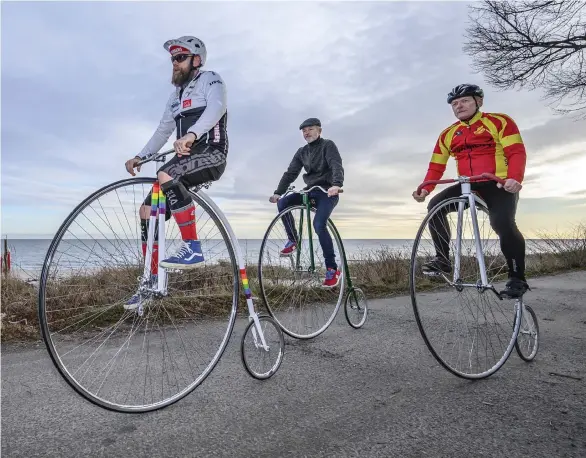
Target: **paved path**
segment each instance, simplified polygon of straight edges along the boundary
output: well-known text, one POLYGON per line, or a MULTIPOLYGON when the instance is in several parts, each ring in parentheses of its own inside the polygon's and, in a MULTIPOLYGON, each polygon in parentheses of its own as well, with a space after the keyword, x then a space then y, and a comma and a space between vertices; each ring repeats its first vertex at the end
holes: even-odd
POLYGON ((372 314, 362 330, 354 330, 345 323, 342 309, 333 326, 321 336, 308 343, 287 338, 285 361, 273 379, 262 382, 250 378, 240 363, 239 348, 241 329, 234 335, 223 358, 208 379, 188 397, 162 411, 139 415, 113 413, 100 409, 77 395, 57 374, 42 344, 2 346, 2 457, 199 457, 210 456, 317 457, 504 456, 586 457, 586 271, 535 279, 527 299, 540 318, 542 342, 537 358, 531 365, 521 361, 515 352, 501 370, 488 379, 472 382, 454 377, 437 364, 424 345, 417 328, 408 297, 371 301, 372 314))

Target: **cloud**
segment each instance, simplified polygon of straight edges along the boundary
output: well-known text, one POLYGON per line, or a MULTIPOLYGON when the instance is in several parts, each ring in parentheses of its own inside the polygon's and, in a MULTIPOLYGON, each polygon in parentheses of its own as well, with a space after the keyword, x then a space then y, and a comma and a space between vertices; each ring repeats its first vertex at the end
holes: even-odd
POLYGON ((579 189, 581 190, 574 191, 569 193, 569 195, 573 197, 577 197, 586 196, 586 189, 579 189))
MULTIPOLYGON (((128 177, 122 164, 140 150, 156 128, 170 91, 168 58, 161 45, 168 38, 194 32, 192 27, 178 27, 177 16, 198 18, 197 32, 208 46, 208 68, 220 72, 228 89, 228 123, 230 146, 227 171, 209 191, 227 215, 239 237, 260 237, 277 210, 268 200, 296 150, 304 143, 297 126, 306 117, 318 116, 324 124, 324 136, 335 141, 344 159, 345 191, 333 217, 348 238, 411 237, 426 208, 409 197, 424 176, 437 135, 454 120, 444 95, 456 84, 469 80, 485 86, 485 110, 507 113, 518 122, 528 149, 528 168, 523 196, 567 199, 582 187, 573 178, 583 164, 586 135, 577 122, 555 116, 541 101, 539 92, 497 91, 485 85, 462 53, 462 36, 468 11, 462 2, 242 2, 208 3, 102 2, 24 3, 9 2, 2 6, 2 177, 3 233, 28 232, 32 221, 22 216, 23 209, 44 211, 34 226, 41 233, 51 233, 82 198, 105 184, 128 177)), ((450 160, 446 176, 455 176, 455 164, 450 160)), ((154 164, 149 164, 141 175, 154 174, 154 164)), ((304 185, 300 177, 295 183, 298 188, 304 185)), ((548 217, 539 211, 542 223, 548 217)))

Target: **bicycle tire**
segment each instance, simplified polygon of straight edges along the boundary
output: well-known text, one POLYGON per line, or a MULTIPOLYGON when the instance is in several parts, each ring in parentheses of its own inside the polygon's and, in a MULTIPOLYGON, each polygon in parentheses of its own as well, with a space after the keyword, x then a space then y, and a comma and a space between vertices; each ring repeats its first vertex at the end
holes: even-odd
MULTIPOLYGON (((260 249, 258 267, 259 286, 262 297, 270 316, 274 318, 285 334, 293 338, 300 339, 312 339, 325 332, 334 320, 339 310, 344 297, 345 281, 345 273, 343 268, 339 267, 341 274, 338 286, 339 290, 338 296, 336 303, 324 324, 317 329, 307 333, 302 333, 294 331, 291 326, 284 323, 284 319, 279 317, 279 313, 275 306, 271 305, 271 300, 269 300, 265 283, 265 276, 263 273, 263 259, 271 231, 276 224, 281 221, 281 217, 287 213, 292 213, 297 210, 306 211, 306 208, 302 205, 296 205, 287 208, 278 213, 271 222, 268 227, 263 238, 260 249)), ((331 219, 328 219, 328 225, 331 229, 332 240, 334 244, 338 249, 338 253, 342 253, 341 246, 342 243, 331 219)), ((315 208, 311 208, 311 212, 315 215, 315 208)))
MULTIPOLYGON (((416 287, 416 262, 418 250, 422 239, 422 235, 428 226, 429 220, 444 207, 447 207, 461 202, 468 203, 467 197, 454 197, 438 203, 427 213, 420 226, 414 241, 410 263, 409 280, 410 294, 415 317, 421 335, 428 349, 433 356, 440 364, 443 367, 451 373, 459 377, 472 380, 485 378, 495 373, 502 367, 509 357, 515 345, 520 326, 520 308, 516 307, 513 327, 511 337, 503 354, 493 366, 479 373, 466 373, 452 366, 441 356, 432 343, 431 340, 427 334, 421 312, 418 307, 416 287)), ((488 210, 477 201, 476 206, 477 211, 482 211, 488 214, 488 210)))
POLYGON ((364 292, 359 288, 354 287, 346 295, 344 308, 345 314, 346 319, 348 323, 352 328, 357 329, 361 328, 365 323, 367 319, 368 315, 368 301, 364 292), (362 317, 355 323, 350 316, 353 313, 349 310, 354 307, 352 307, 352 300, 356 301, 358 307, 361 299, 362 299, 363 303, 362 302, 363 310, 362 317))
POLYGON ((183 390, 167 399, 147 405, 136 406, 124 405, 113 403, 89 392, 73 377, 64 365, 54 344, 47 319, 46 300, 46 288, 50 267, 57 248, 67 230, 81 212, 93 202, 108 193, 128 185, 148 184, 150 187, 157 179, 146 177, 137 177, 117 181, 101 188, 90 195, 74 208, 58 229, 52 241, 46 254, 40 279, 38 299, 38 309, 39 323, 42 337, 51 359, 58 372, 73 389, 85 399, 98 406, 108 410, 126 413, 141 413, 157 410, 172 405, 191 393, 206 379, 218 363, 228 344, 234 327, 240 289, 238 270, 233 243, 221 220, 210 205, 196 193, 189 191, 196 204, 202 206, 217 226, 228 250, 231 263, 231 268, 234 280, 232 291, 232 304, 228 321, 220 346, 203 372, 183 390))
MULTIPOLYGON (((262 372, 254 370, 247 357, 246 344, 247 338, 254 328, 256 329, 254 321, 251 320, 247 325, 241 339, 241 360, 247 372, 254 378, 261 380, 265 380, 271 377, 276 373, 283 361, 285 344, 283 331, 275 320, 271 317, 267 315, 258 315, 259 323, 267 322, 277 330, 279 345, 276 359, 268 371, 262 372)), ((266 339, 268 334, 266 331, 264 334, 266 339)))
POLYGON ((529 312, 529 316, 530 315, 535 327, 535 344, 532 351, 527 354, 521 349, 522 345, 520 345, 519 341, 519 337, 523 334, 521 329, 517 338, 515 344, 516 351, 520 358, 526 362, 530 362, 534 360, 538 352, 539 346, 539 325, 537 317, 533 309, 528 305, 524 305, 524 308, 522 320, 523 322, 525 315, 525 311, 529 312))

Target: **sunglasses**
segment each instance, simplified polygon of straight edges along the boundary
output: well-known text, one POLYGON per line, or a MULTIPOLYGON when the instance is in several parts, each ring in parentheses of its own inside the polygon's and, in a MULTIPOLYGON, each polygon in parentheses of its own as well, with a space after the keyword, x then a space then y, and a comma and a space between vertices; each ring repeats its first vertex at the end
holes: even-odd
POLYGON ((189 57, 191 57, 194 55, 192 54, 179 54, 171 57, 171 62, 176 62, 180 63, 184 61, 189 57))

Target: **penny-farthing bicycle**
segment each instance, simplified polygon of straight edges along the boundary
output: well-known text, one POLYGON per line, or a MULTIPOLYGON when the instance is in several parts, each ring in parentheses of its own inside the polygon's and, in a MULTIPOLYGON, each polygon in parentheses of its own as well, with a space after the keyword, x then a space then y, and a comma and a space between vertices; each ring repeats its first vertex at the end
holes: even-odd
POLYGON ((312 204, 309 194, 313 189, 328 193, 322 186, 314 186, 306 190, 295 191, 292 185, 285 195, 295 192, 301 194, 302 203, 285 209, 277 214, 269 225, 263 238, 259 255, 258 275, 260 291, 270 314, 278 323, 286 334, 296 339, 311 339, 323 333, 333 322, 343 301, 347 322, 355 329, 361 328, 367 320, 368 304, 366 296, 362 289, 353 285, 342 239, 332 220, 328 219, 326 228, 332 238, 335 256, 341 273, 339 283, 334 287, 324 287, 322 283, 326 272, 322 251, 318 238, 313 228, 316 209, 312 204), (290 238, 286 225, 296 232, 296 249, 292 254, 284 256, 281 251, 284 245, 290 238))
POLYGON ((524 299, 504 300, 499 291, 507 279, 507 263, 500 251, 500 243, 490 224, 488 205, 470 189, 473 181, 492 180, 504 185, 504 180, 487 173, 478 176, 430 181, 420 184, 418 191, 428 184, 461 183, 462 195, 440 202, 428 212, 419 229, 413 245, 410 273, 410 290, 413 308, 419 329, 427 347, 439 363, 450 372, 460 377, 471 379, 481 379, 493 374, 505 364, 514 347, 523 360, 532 361, 537 353, 539 342, 539 329, 536 315, 530 306, 525 304, 524 299), (426 271, 424 264, 434 258, 443 241, 449 249, 448 261, 451 266, 451 273, 426 271))
MULTIPOLYGON (((136 177, 115 182, 98 190, 81 202, 71 213, 58 230, 47 252, 41 276, 39 294, 39 318, 42 335, 52 360, 62 376, 77 392, 92 402, 107 409, 124 412, 144 412, 163 408, 181 399, 200 385, 216 366, 226 347, 238 317, 242 319, 245 328, 241 343, 242 363, 252 376, 259 379, 269 378, 277 371, 283 359, 284 341, 282 330, 270 316, 259 314, 255 309, 238 240, 223 213, 203 190, 189 189, 196 208, 197 231, 205 258, 204 265, 196 269, 172 272, 157 265, 153 248, 158 242, 158 260, 182 244, 179 228, 167 210, 165 197, 156 178, 136 177), (146 253, 142 253, 140 207, 150 190, 152 192, 146 253), (140 303, 134 308, 125 305, 135 293, 140 294, 140 303), (244 290, 245 302, 239 309, 240 282, 244 290)), ((175 151, 169 150, 141 163, 158 160, 175 151)))

